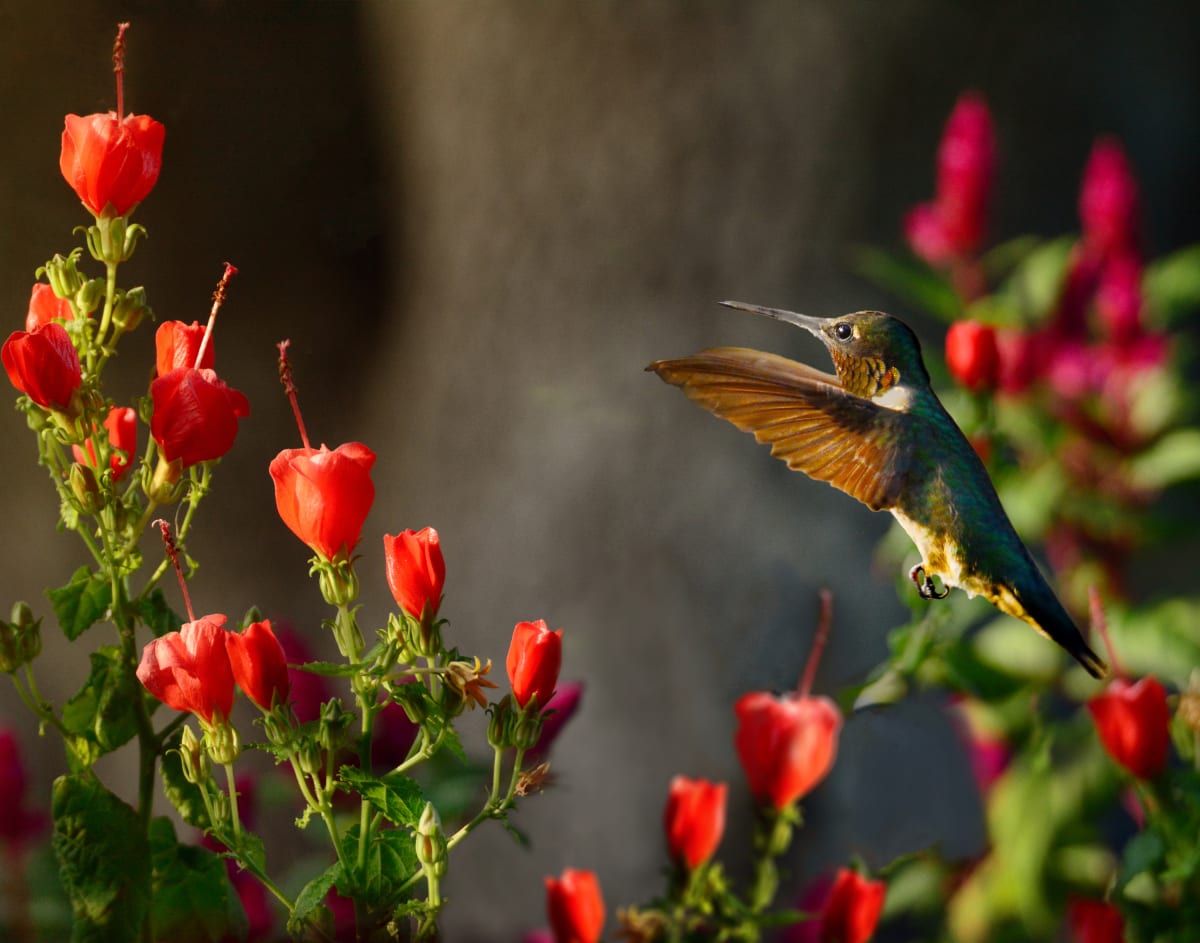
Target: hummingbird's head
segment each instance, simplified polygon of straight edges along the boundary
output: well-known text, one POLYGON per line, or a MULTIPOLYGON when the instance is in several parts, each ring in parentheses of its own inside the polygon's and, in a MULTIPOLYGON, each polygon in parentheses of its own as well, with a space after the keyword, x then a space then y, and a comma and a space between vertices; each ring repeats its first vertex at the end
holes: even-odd
POLYGON ((861 311, 831 318, 819 318, 781 310, 734 302, 722 302, 727 306, 756 313, 802 327, 822 341, 830 353, 839 381, 847 391, 866 398, 875 399, 890 395, 897 403, 904 403, 908 397, 893 391, 912 391, 929 385, 929 377, 922 360, 919 342, 914 332, 899 319, 879 311, 861 311))

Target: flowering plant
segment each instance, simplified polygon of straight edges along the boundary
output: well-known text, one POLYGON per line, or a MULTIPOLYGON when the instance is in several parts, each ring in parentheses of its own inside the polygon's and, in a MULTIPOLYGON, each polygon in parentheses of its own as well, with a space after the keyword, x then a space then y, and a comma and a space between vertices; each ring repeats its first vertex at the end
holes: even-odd
MULTIPOLYGON (((221 458, 234 446, 250 401, 217 372, 213 329, 237 269, 227 263, 206 324, 165 321, 156 330, 153 379, 129 405, 111 400, 103 376, 125 336, 153 318, 143 288, 119 288, 120 267, 132 257, 145 230, 130 217, 152 192, 161 170, 165 129, 155 119, 123 110, 124 24, 114 50, 118 108, 106 114, 66 116, 61 171, 92 219, 85 231, 86 250, 103 274, 87 275, 81 246, 39 268, 25 325, 3 342, 2 360, 61 504, 61 526, 79 536, 91 559, 48 596, 55 620, 71 642, 95 641, 89 678, 64 705, 43 698, 36 677, 42 619, 24 602, 0 626, 0 665, 43 728, 61 735, 68 769, 53 785, 53 849, 76 940, 266 940, 287 933, 313 939, 434 937, 444 900, 440 889, 453 851, 488 819, 506 823, 518 797, 537 789, 545 774, 563 639, 542 620, 517 625, 508 659, 511 693, 489 704, 491 660, 464 656, 443 642, 442 596, 446 573, 438 535, 431 527, 385 538, 383 566, 363 566, 358 555, 362 528, 373 503, 375 453, 362 443, 312 447, 300 416, 284 341, 279 367, 299 425, 301 447, 282 449, 268 468, 281 520, 315 553, 311 565, 333 614, 324 622, 343 660, 313 661, 304 644, 253 611, 237 624, 222 613, 195 614, 186 578, 196 572, 186 545, 221 458), (287 856, 272 859, 255 825, 252 751, 266 756, 291 782, 301 830, 319 821, 328 840, 324 851, 290 868, 287 856), (362 578, 388 581, 399 607, 376 632, 365 634, 355 604, 362 578), (492 759, 487 768, 453 765, 466 758, 456 730, 461 715, 477 706, 485 708, 492 759), (104 783, 98 760, 134 743, 138 768, 136 801, 131 806, 104 783), (154 811, 159 782, 178 819, 204 833, 204 847, 178 836, 175 821, 154 811), (239 690, 257 715, 261 742, 244 741, 239 690), (160 584, 175 569, 187 617, 174 613, 160 584), (142 536, 157 529, 167 552, 151 570, 142 536), (474 810, 462 798, 464 785, 483 799, 474 810), (386 732, 403 727, 401 746, 386 732)), ((12 736, 0 732, 0 793, 5 805, 3 841, 17 874, 38 819, 24 810, 24 780, 12 736)), ((23 938, 35 923, 22 893, 10 924, 23 938)))

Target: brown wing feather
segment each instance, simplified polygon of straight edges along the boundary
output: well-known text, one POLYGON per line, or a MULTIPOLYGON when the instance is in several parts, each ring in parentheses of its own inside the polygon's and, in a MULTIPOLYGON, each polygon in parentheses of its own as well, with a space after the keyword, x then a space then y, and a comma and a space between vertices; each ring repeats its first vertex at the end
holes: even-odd
POLYGON ((666 382, 680 387, 690 399, 771 447, 771 454, 785 461, 789 467, 839 488, 875 510, 885 510, 895 505, 908 462, 903 433, 910 416, 846 392, 835 376, 773 354, 742 348, 715 348, 684 359, 657 361, 647 367, 666 382))

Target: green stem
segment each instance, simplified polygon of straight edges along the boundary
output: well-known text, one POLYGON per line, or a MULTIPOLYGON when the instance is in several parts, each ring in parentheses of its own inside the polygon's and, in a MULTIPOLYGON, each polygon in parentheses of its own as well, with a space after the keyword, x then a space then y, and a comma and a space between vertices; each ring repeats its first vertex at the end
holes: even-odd
POLYGON ((242 833, 239 814, 238 797, 235 780, 235 776, 232 763, 223 764, 227 780, 230 804, 231 828, 236 844, 240 846, 242 833))

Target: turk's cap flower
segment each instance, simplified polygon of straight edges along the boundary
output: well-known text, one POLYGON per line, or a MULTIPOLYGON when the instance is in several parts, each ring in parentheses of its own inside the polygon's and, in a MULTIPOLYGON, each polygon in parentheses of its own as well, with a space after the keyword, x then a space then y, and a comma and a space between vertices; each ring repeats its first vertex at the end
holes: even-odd
POLYGON ((54 321, 64 322, 74 320, 74 314, 71 304, 65 299, 58 296, 51 285, 43 282, 33 284, 25 326, 26 331, 30 332, 41 326, 54 321))
POLYGON ((545 881, 548 916, 556 943, 597 943, 601 936, 605 918, 605 911, 599 883, 595 873, 587 870, 565 869, 559 878, 547 877, 545 881))
POLYGON ((953 323, 947 332, 945 344, 947 366, 957 382, 971 392, 979 392, 993 389, 998 382, 1000 370, 1000 358, 995 328, 969 319, 953 323))
POLYGON ((561 664, 561 629, 550 631, 544 618, 533 622, 520 622, 515 627, 506 661, 506 666, 515 700, 522 709, 528 708, 532 701, 538 711, 543 711, 554 693, 561 664))
POLYGON ((151 433, 167 462, 179 461, 184 468, 223 457, 232 446, 237 435, 239 420, 250 414, 249 402, 244 394, 226 384, 210 369, 178 368, 152 381, 150 393, 153 403, 151 433))
POLYGON ((199 363, 197 359, 207 330, 206 326, 195 321, 190 324, 179 321, 164 321, 157 329, 155 335, 156 363, 156 376, 163 376, 176 369, 187 368, 215 369, 215 354, 211 336, 199 363))
POLYGON ((286 704, 290 691, 290 680, 285 654, 271 627, 269 620, 251 623, 242 633, 228 633, 225 640, 228 657, 234 681, 251 700, 264 711, 270 711, 278 704, 286 704))
POLYGON ((370 475, 376 455, 361 442, 344 443, 331 451, 323 444, 320 449, 304 448, 282 450, 270 464, 269 471, 274 482, 277 510, 283 521, 298 538, 326 560, 348 559, 359 542, 363 525, 372 505, 375 491, 370 475))
POLYGON ((384 545, 387 582, 399 607, 414 618, 424 621, 435 619, 440 606, 445 580, 445 566, 437 531, 430 526, 418 531, 406 530, 395 536, 384 535, 384 545))
MULTIPOLYGON (((103 424, 107 433, 110 455, 109 466, 113 473, 113 481, 120 481, 129 471, 136 448, 137 414, 132 407, 113 407, 109 412, 103 424)), ((72 445, 72 451, 76 462, 94 469, 98 468, 94 440, 90 437, 81 445, 72 445)))
POLYGON ((179 631, 168 633, 146 644, 136 675, 150 693, 173 709, 193 713, 210 726, 229 717, 233 705, 234 681, 226 645, 228 634, 224 627, 226 620, 225 615, 213 614, 184 624, 179 631))
POLYGON ((1090 700, 1087 706, 1092 715, 1102 745, 1113 760, 1140 779, 1153 779, 1165 769, 1170 741, 1170 715, 1165 688, 1154 676, 1147 676, 1134 683, 1119 678, 1111 681, 1103 692, 1090 700))
POLYGON ((0 357, 11 382, 19 391, 29 396, 37 405, 73 416, 79 412, 79 391, 82 380, 82 370, 78 353, 62 324, 52 321, 29 331, 18 331, 11 334, 0 349, 0 357))
POLYGON ((815 696, 792 696, 780 698, 765 692, 752 692, 741 697, 735 705, 738 726, 735 735, 735 747, 753 795, 780 811, 808 793, 825 778, 834 763, 843 717, 834 702, 828 698, 815 696))
POLYGON ((663 818, 664 830, 672 859, 689 869, 694 869, 709 860, 720 843, 725 827, 727 784, 677 776, 671 781, 663 818))
POLYGON ((838 871, 821 915, 820 943, 866 943, 873 935, 881 914, 886 895, 886 884, 882 881, 872 881, 852 870, 843 868, 838 871))
POLYGON ((64 178, 87 208, 97 217, 125 216, 150 193, 160 174, 165 127, 149 116, 130 114, 120 118, 113 111, 82 116, 71 114, 66 115, 60 158, 60 168, 64 178))

